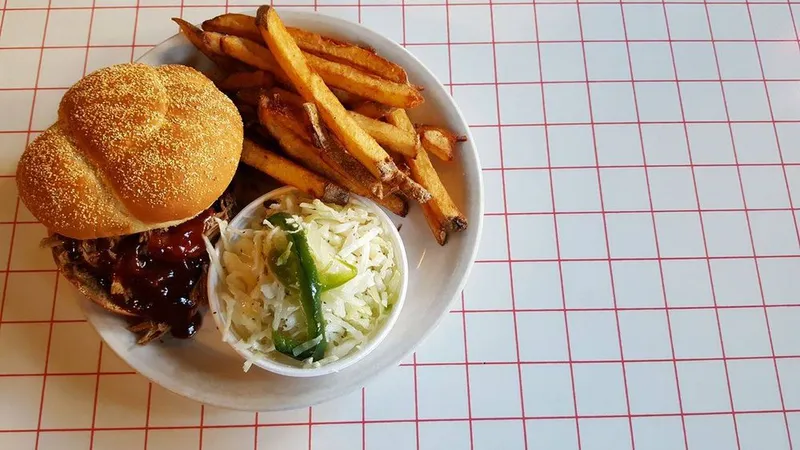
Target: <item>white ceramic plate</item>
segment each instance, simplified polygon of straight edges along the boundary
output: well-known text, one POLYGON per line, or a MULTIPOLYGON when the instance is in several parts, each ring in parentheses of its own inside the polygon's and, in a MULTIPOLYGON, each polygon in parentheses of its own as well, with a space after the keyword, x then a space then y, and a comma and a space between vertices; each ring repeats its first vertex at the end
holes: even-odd
MULTIPOLYGON (((407 218, 394 218, 396 224, 402 224, 401 233, 406 247, 409 264, 409 283, 406 304, 392 331, 377 349, 356 364, 338 373, 315 378, 291 378, 276 375, 255 367, 246 373, 242 371, 242 358, 222 341, 211 317, 205 317, 204 325, 193 340, 168 340, 138 347, 122 320, 84 300, 82 306, 88 318, 111 349, 136 370, 154 382, 178 394, 213 406, 254 411, 273 411, 305 407, 345 395, 363 386, 379 373, 396 365, 416 348, 436 327, 462 289, 476 257, 483 220, 483 194, 481 172, 477 151, 465 120, 449 94, 426 67, 402 47, 385 37, 355 23, 315 13, 277 9, 286 24, 373 47, 379 54, 405 67, 412 83, 424 86, 425 104, 408 112, 414 121, 446 126, 469 139, 461 145, 454 163, 436 165, 443 182, 468 219, 470 227, 464 232, 452 235, 445 247, 437 246, 418 206, 414 206, 407 218)), ((202 69, 208 62, 182 35, 175 35, 141 57, 138 61, 153 65, 176 63, 191 65, 202 69)))

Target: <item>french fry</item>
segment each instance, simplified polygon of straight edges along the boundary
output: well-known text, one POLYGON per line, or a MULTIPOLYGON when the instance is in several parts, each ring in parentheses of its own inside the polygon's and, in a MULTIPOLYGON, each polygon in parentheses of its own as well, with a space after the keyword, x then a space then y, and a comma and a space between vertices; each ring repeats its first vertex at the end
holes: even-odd
POLYGON ((217 86, 224 91, 234 91, 247 88, 254 88, 258 87, 265 88, 273 87, 275 76, 270 72, 258 70, 259 71, 248 71, 232 73, 218 83, 217 86))
POLYGON ((373 100, 391 106, 402 108, 412 108, 423 103, 424 99, 420 92, 415 87, 405 83, 398 83, 383 79, 347 65, 325 59, 309 53, 305 53, 305 57, 309 64, 322 78, 329 85, 357 95, 366 99, 373 100))
POLYGON ((277 121, 267 120, 266 124, 262 123, 264 128, 279 144, 286 154, 300 164, 320 175, 331 179, 349 190, 349 188, 332 176, 329 176, 331 171, 319 155, 318 150, 309 142, 297 135, 277 121))
POLYGON ((466 138, 457 136, 451 132, 443 128, 439 127, 424 125, 416 127, 423 147, 427 151, 443 161, 452 161, 453 157, 455 144, 466 140, 466 138))
MULTIPOLYGON (((301 50, 334 61, 349 65, 391 81, 401 83, 407 83, 407 74, 403 68, 379 56, 373 51, 345 42, 294 27, 287 27, 288 31, 294 39, 301 50)), ((246 38, 258 42, 264 42, 256 24, 255 17, 242 14, 228 13, 205 21, 202 25, 203 30, 223 33, 246 38)))
POLYGON ((432 203, 434 202, 430 202, 421 205, 422 212, 427 224, 431 230, 437 243, 442 247, 446 244, 448 235, 447 232, 447 227, 442 221, 442 217, 433 210, 432 203))
MULTIPOLYGON (((269 111, 264 111, 261 116, 262 124, 268 133, 278 141, 282 149, 292 158, 318 174, 329 178, 354 194, 371 199, 398 216, 404 217, 408 214, 409 204, 402 198, 393 194, 379 198, 350 174, 342 172, 329 165, 318 148, 303 136, 299 136, 290 129, 284 126, 280 121, 269 115, 269 111)), ((366 176, 373 179, 367 171, 366 176)), ((363 172, 363 167, 359 166, 363 172)))
POLYGON ((339 139, 349 153, 359 160, 367 170, 380 181, 397 182, 402 174, 384 149, 356 123, 326 85, 322 78, 310 68, 301 51, 288 32, 274 9, 268 6, 263 6, 258 9, 257 18, 257 25, 276 60, 291 80, 292 84, 306 101, 314 103, 318 108, 322 119, 335 136, 339 139))
POLYGON ((203 38, 208 47, 222 54, 235 59, 255 68, 273 73, 276 80, 287 85, 291 83, 284 73, 271 53, 267 48, 253 41, 239 37, 225 35, 214 32, 203 32, 203 38))
POLYGON ((393 108, 373 101, 363 101, 352 105, 351 110, 369 118, 379 120, 383 119, 393 108))
POLYGON ((243 142, 242 161, 246 164, 263 172, 282 183, 293 186, 300 190, 324 201, 339 204, 346 204, 349 200, 349 193, 341 187, 285 158, 278 155, 260 146, 246 137, 243 142))
POLYGON ((204 31, 209 31, 241 37, 258 42, 263 42, 261 34, 256 25, 255 21, 255 17, 243 14, 235 13, 226 13, 205 21, 200 25, 204 31))
POLYGON ((359 184, 363 186, 372 194, 378 198, 384 198, 388 193, 386 187, 366 170, 363 165, 343 148, 337 139, 327 133, 328 129, 322 124, 316 107, 310 103, 306 103, 302 106, 310 126, 312 142, 320 151, 322 158, 333 168, 340 173, 353 179, 359 184))
POLYGON ((303 138, 307 141, 311 142, 311 135, 302 111, 302 106, 298 107, 284 100, 277 91, 263 96, 257 102, 259 118, 263 122, 267 121, 280 123, 281 127, 291 130, 294 134, 303 138))
POLYGON ((178 25, 181 32, 196 48, 221 69, 226 72, 234 72, 241 69, 241 64, 234 59, 226 56, 215 51, 206 44, 203 39, 203 31, 190 23, 180 18, 171 18, 178 25))
POLYGON ((398 83, 407 83, 407 74, 403 68, 381 57, 373 51, 348 43, 340 41, 296 28, 289 27, 289 32, 302 50, 328 59, 350 65, 390 81, 398 83))
POLYGON ((390 150, 400 154, 412 157, 416 156, 418 147, 418 136, 401 129, 393 125, 370 118, 355 112, 351 110, 350 114, 361 127, 381 145, 390 150))
POLYGON ((330 87, 330 90, 343 105, 348 108, 354 105, 364 101, 364 99, 358 96, 349 92, 339 89, 335 87, 330 87))
MULTIPOLYGON (((362 128, 380 144, 388 150, 401 154, 412 156, 416 154, 418 137, 387 123, 372 119, 351 111, 350 114, 362 128)), ((302 109, 305 102, 300 95, 286 91, 280 88, 274 88, 269 91, 271 96, 276 97, 280 103, 290 106, 298 110, 303 117, 302 109)), ((397 160, 393 156, 392 160, 397 160)))
MULTIPOLYGON (((420 147, 416 158, 404 158, 411 169, 412 178, 420 184, 431 194, 432 198, 423 210, 426 215, 431 214, 435 216, 435 221, 432 217, 427 219, 430 226, 441 224, 441 229, 431 229, 437 237, 443 229, 446 232, 452 232, 462 231, 468 227, 467 219, 458 209, 447 192, 433 166, 425 150, 420 147)), ((398 109, 391 112, 387 117, 388 122, 402 129, 409 131, 414 129, 413 125, 404 110, 398 109)))
MULTIPOLYGON (((410 108, 421 104, 423 100, 422 94, 409 84, 397 83, 382 79, 343 64, 323 59, 312 54, 301 52, 298 47, 297 59, 304 59, 303 63, 319 75, 327 85, 362 97, 392 106, 410 108)), ((207 31, 203 32, 204 40, 210 48, 220 50, 225 54, 256 68, 274 73, 277 81, 286 84, 293 84, 276 60, 274 52, 255 41, 236 36, 207 31)), ((290 42, 297 48, 291 37, 286 34, 284 42, 290 42)))

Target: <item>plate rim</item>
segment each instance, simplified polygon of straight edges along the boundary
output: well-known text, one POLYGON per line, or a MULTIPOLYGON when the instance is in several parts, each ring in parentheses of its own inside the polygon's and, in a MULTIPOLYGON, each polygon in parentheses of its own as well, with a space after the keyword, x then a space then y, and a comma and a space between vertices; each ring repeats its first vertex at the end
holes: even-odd
MULTIPOLYGON (((241 407, 234 403, 226 403, 215 401, 202 395, 191 395, 184 390, 174 388, 184 383, 177 382, 171 383, 157 377, 157 373, 138 367, 134 367, 124 355, 128 352, 122 343, 108 341, 98 327, 93 310, 97 310, 96 306, 83 297, 81 307, 89 322, 102 340, 113 352, 136 372, 155 384, 177 395, 206 405, 241 411, 283 411, 308 407, 329 401, 349 394, 365 386, 370 382, 398 365, 419 349, 422 344, 437 330, 463 291, 469 279, 475 264, 482 240, 484 227, 485 199, 484 184, 480 154, 468 122, 452 95, 431 69, 405 47, 393 39, 359 23, 338 17, 324 14, 317 11, 302 10, 289 7, 275 6, 282 18, 289 17, 289 21, 305 18, 327 21, 340 28, 355 28, 370 38, 384 39, 415 62, 421 70, 428 73, 447 94, 445 98, 463 126, 468 139, 471 144, 469 148, 475 161, 477 175, 474 179, 465 177, 466 183, 477 183, 476 219, 470 225, 475 231, 475 240, 468 255, 468 259, 462 275, 452 295, 434 321, 406 351, 348 389, 331 390, 326 395, 320 395, 314 403, 305 402, 290 404, 284 407, 271 409, 241 407)), ((194 47, 179 31, 163 40, 137 58, 132 62, 140 62, 155 54, 173 46, 194 47)), ((254 14, 256 9, 240 11, 244 14, 254 14)), ((103 310, 99 314, 108 314, 103 310)))

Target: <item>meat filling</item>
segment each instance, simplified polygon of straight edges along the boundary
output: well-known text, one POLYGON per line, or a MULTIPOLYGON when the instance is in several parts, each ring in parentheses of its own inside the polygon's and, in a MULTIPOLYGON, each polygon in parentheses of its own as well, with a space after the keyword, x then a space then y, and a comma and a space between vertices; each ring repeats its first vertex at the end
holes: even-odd
POLYGON ((214 209, 208 209, 196 217, 177 226, 116 238, 105 238, 89 240, 77 240, 60 237, 70 262, 94 276, 100 284, 110 295, 112 302, 134 316, 151 322, 168 326, 172 335, 177 338, 188 338, 194 335, 202 324, 202 316, 193 292, 209 262, 203 237, 213 225, 214 209))

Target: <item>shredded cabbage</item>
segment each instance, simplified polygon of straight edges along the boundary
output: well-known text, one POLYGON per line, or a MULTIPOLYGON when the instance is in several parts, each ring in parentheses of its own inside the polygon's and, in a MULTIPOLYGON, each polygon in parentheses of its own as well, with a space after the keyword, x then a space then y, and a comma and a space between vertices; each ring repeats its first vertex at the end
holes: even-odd
MULTIPOLYGON (((382 325, 397 298, 402 280, 389 232, 370 209, 356 199, 345 205, 328 205, 317 199, 310 199, 291 192, 269 206, 271 212, 289 212, 305 232, 315 258, 329 259, 335 257, 357 269, 355 277, 337 287, 321 293, 328 345, 323 359, 313 362, 310 358, 302 363, 302 367, 317 367, 340 359, 362 348, 382 325)), ((272 331, 277 330, 303 342, 295 351, 299 354, 319 342, 305 337, 306 323, 297 290, 285 288, 271 271, 267 261, 273 248, 282 249, 280 260, 287 261, 289 249, 285 233, 262 218, 251 222, 250 228, 236 230, 220 219, 220 253, 207 242, 212 267, 220 276, 218 287, 223 323, 223 340, 255 354, 257 359, 264 357, 285 361, 286 356, 278 353, 272 341, 272 331)), ((255 360, 244 362, 243 370, 247 371, 255 360)), ((318 271, 326 268, 318 261, 318 271)))

